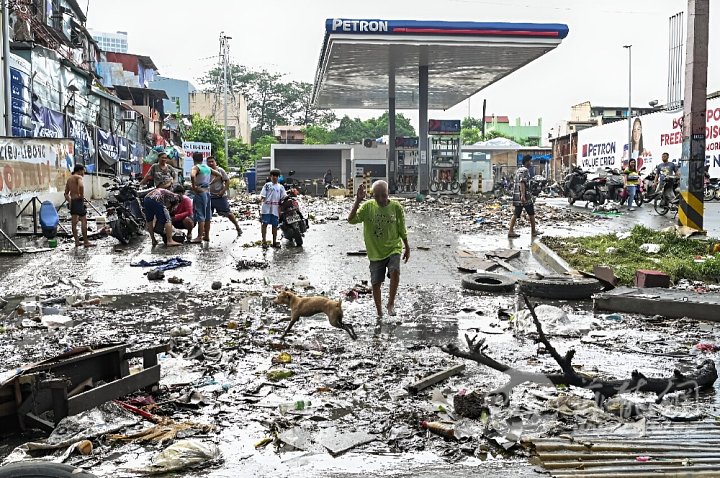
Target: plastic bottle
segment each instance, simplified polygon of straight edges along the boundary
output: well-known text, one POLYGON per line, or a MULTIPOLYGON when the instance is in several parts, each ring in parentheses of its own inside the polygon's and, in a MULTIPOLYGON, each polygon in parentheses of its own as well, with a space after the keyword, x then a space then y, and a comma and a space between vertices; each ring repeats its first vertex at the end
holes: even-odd
POLYGON ((455 438, 455 433, 453 427, 447 424, 439 422, 435 422, 421 421, 421 427, 428 430, 433 433, 446 438, 455 438))
POLYGON ((299 400, 294 402, 289 402, 283 403, 279 405, 279 410, 281 414, 283 414, 291 410, 303 410, 310 407, 312 405, 311 401, 307 400, 299 400))

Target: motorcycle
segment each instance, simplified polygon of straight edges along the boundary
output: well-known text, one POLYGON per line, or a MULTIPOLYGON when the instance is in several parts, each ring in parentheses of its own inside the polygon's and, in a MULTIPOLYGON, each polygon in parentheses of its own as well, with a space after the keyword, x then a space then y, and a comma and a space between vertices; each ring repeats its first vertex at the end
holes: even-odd
POLYGON ((582 200, 587 202, 591 202, 595 205, 601 205, 605 203, 606 197, 602 189, 604 188, 607 179, 603 177, 598 177, 591 180, 587 179, 588 173, 576 166, 570 170, 560 186, 564 196, 568 198, 569 204, 573 204, 577 200, 582 200))
POLYGON ((284 178, 283 185, 287 193, 295 189, 299 194, 306 195, 306 189, 302 182, 293 177, 296 171, 292 170, 288 172, 288 177, 284 178))
POLYGON ((703 197, 705 202, 708 202, 714 200, 720 200, 720 186, 719 179, 706 177, 705 180, 703 197))
POLYGON ((548 188, 548 180, 545 176, 541 175, 536 175, 531 178, 530 183, 530 189, 533 196, 538 197, 542 193, 549 193, 548 188))
POLYGON ((605 168, 606 174, 606 187, 605 187, 607 199, 618 202, 623 203, 623 196, 626 196, 623 174, 617 169, 605 168))
POLYGON ((294 193, 290 193, 281 202, 279 206, 280 212, 280 222, 279 227, 283 233, 283 237, 294 243, 298 247, 302 246, 303 242, 304 233, 308 230, 309 226, 308 220, 304 218, 300 209, 299 203, 294 193))
MULTIPOLYGON (((638 183, 636 190, 634 201, 637 207, 641 207, 643 203, 646 189, 646 181, 642 180, 638 183)), ((626 201, 628 196, 627 189, 623 188, 620 193, 620 204, 624 205, 626 201)), ((639 175, 645 170, 645 166, 638 171, 639 175)))
POLYGON ((660 215, 665 215, 671 210, 677 213, 681 197, 679 191, 679 178, 676 176, 669 176, 665 178, 662 193, 656 197, 653 204, 656 212, 660 215))
POLYGON ((117 238, 121 244, 128 244, 133 237, 142 235, 145 229, 146 225, 144 210, 141 201, 152 188, 141 191, 140 192, 132 182, 122 182, 114 178, 115 186, 105 182, 103 186, 107 191, 113 193, 113 197, 107 201, 106 206, 107 223, 111 229, 111 236, 117 238))
POLYGON ((648 203, 655 199, 658 196, 657 185, 654 183, 656 175, 655 170, 643 177, 642 183, 644 188, 644 192, 642 197, 644 203, 648 203))

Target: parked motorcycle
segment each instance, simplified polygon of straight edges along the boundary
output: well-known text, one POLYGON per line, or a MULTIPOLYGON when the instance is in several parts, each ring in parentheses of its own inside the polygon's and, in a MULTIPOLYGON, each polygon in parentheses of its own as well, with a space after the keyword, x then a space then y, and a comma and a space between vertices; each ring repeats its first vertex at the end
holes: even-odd
POLYGON ((706 202, 714 200, 720 200, 720 183, 718 178, 712 178, 706 177, 704 187, 704 201, 706 202))
MULTIPOLYGON (((645 187, 646 181, 642 180, 638 183, 635 194, 634 201, 637 207, 641 207, 644 201, 644 197, 646 192, 645 187)), ((620 193, 620 204, 624 205, 627 200, 628 195, 626 187, 625 189, 624 187, 620 193)), ((646 168, 643 167, 637 172, 641 175, 646 168)))
POLYGON ((106 208, 107 224, 112 228, 111 236, 116 238, 123 244, 128 244, 133 237, 142 235, 145 229, 146 225, 144 210, 142 204, 142 199, 152 188, 141 191, 138 190, 134 183, 130 182, 122 182, 118 179, 114 179, 114 186, 106 182, 103 186, 109 192, 113 193, 113 197, 107 201, 106 208))
POLYGON ((625 188, 623 173, 616 168, 613 169, 609 168, 605 168, 606 174, 606 185, 605 183, 606 199, 623 203, 623 199, 625 188))
POLYGON ((293 177, 296 171, 292 170, 287 173, 289 174, 284 179, 283 185, 286 191, 288 192, 294 189, 300 194, 305 195, 306 193, 306 189, 302 182, 297 179, 293 177))
POLYGON ((568 202, 573 205, 576 200, 591 202, 595 205, 600 205, 604 204, 606 199, 605 194, 602 189, 605 186, 606 178, 598 177, 591 180, 587 179, 588 173, 575 165, 566 176, 560 186, 564 196, 568 198, 568 202))
POLYGON ((536 175, 531 178, 530 183, 530 188, 532 195, 536 197, 543 193, 549 194, 548 187, 548 180, 545 176, 541 175, 536 175))
POLYGON ((654 210, 660 215, 665 215, 671 210, 677 213, 681 197, 679 191, 679 178, 676 176, 666 176, 664 183, 662 193, 657 196, 654 201, 654 210))
POLYGON ((648 203, 652 201, 657 197, 658 193, 656 189, 657 185, 654 184, 655 179, 656 175, 655 171, 653 170, 643 178, 642 183, 644 188, 643 199, 643 203, 648 203))
POLYGON ((294 194, 289 194, 281 202, 279 206, 280 213, 279 222, 279 227, 283 233, 283 237, 294 243, 297 247, 302 246, 304 234, 309 227, 308 220, 303 217, 298 201, 294 194))

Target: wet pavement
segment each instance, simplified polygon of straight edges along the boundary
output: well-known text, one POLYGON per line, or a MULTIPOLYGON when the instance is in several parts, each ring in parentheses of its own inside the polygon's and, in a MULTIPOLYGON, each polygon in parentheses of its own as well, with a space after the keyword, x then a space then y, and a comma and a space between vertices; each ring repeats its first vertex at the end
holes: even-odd
MULTIPOLYGON (((102 297, 102 305, 67 309, 76 325, 55 329, 18 327, 18 317, 6 317, 18 298, 1 312, 0 357, 4 364, 0 371, 61 352, 69 346, 101 341, 125 341, 138 346, 174 338, 176 356, 190 357, 199 345, 206 357, 192 360, 191 370, 203 376, 192 384, 213 403, 198 410, 169 409, 172 418, 210 422, 218 428, 206 438, 217 442, 224 457, 219 465, 179 475, 216 477, 259 476, 353 477, 358 476, 540 476, 521 452, 516 458, 499 451, 497 444, 480 436, 457 444, 419 430, 420 419, 448 418, 430 398, 435 388, 452 404, 452 397, 460 388, 489 390, 504 383, 504 375, 468 361, 466 371, 412 398, 403 388, 416 380, 459 362, 438 349, 451 341, 464 348, 464 334, 484 336, 494 359, 543 372, 556 368, 550 356, 540 354, 533 339, 513 335, 514 325, 498 317, 498 309, 515 311, 517 299, 513 294, 476 294, 461 290, 457 251, 485 252, 501 248, 520 249, 523 255, 511 263, 527 272, 545 270, 528 253, 531 243, 526 222, 519 225, 520 239, 509 240, 503 227, 444 212, 441 205, 406 203, 412 258, 403 268, 396 317, 376 318, 370 295, 344 302, 345 322, 353 323, 359 338, 353 342, 344 331, 332 328, 324 316, 301 319, 283 345, 278 336, 287 323, 288 310, 273 303, 273 286, 294 287, 303 295, 323 294, 336 299, 369 277, 366 257, 347 254, 364 248, 361 229, 345 222, 350 201, 317 201, 307 206, 314 218, 302 249, 284 243, 280 250, 263 250, 253 243, 261 238, 256 219, 242 221, 244 234, 237 239, 229 221, 215 217, 210 246, 151 247, 147 238, 122 247, 112 237, 98 241, 98 247, 86 251, 66 243, 51 251, 0 260, 0 297, 102 297), (296 426, 315 433, 335 426, 344 433, 368 432, 378 439, 336 457, 314 450, 299 451, 277 442, 255 449, 260 440, 296 426), (183 285, 148 280, 132 262, 176 256, 192 261, 192 265, 164 273, 184 279, 183 285), (292 363, 280 368, 294 371, 294 377, 268 386, 266 372, 279 368, 271 362, 283 350, 292 355, 292 363), (306 398, 317 404, 307 411, 280 415, 275 404, 306 398), (268 268, 236 269, 241 260, 267 262, 268 268), (457 225, 475 226, 473 233, 458 233, 457 225), (213 280, 223 283, 219 292, 211 289, 213 280)), ((635 369, 652 376, 668 376, 676 365, 692 366, 699 358, 688 351, 700 340, 716 342, 720 326, 689 321, 650 322, 640 317, 624 317, 619 323, 594 316, 588 303, 561 303, 575 322, 592 324, 576 335, 551 337, 559 349, 576 347, 576 364, 588 372, 623 378, 635 369)), ((583 207, 569 207, 562 199, 539 200, 538 217, 553 221, 546 234, 566 235, 625 230, 639 223, 658 228, 673 225, 673 220, 642 209, 616 217, 583 216, 568 223, 558 218, 559 211, 583 213, 583 207)), ((97 476, 137 476, 128 470, 147 462, 150 453, 145 445, 131 444, 103 449, 97 459, 83 462, 97 476)), ((494 409, 500 424, 505 417, 539 409, 529 390, 554 397, 555 388, 529 386, 516 389, 511 410, 494 409)), ((705 414, 717 414, 716 394, 710 393, 697 402, 705 414)), ((527 433, 557 425, 557 417, 549 417, 527 433)), ((0 441, 0 457, 8 454, 14 441, 0 441)), ((708 231, 715 236, 715 222, 707 221, 708 231)), ((641 397, 638 401, 651 404, 653 397, 641 397)), ((165 357, 166 366, 176 357, 165 357)), ((718 204, 707 209, 717 213, 718 204)), ((499 205, 498 214, 509 207, 499 205)), ((172 385, 164 394, 174 394, 172 385)))

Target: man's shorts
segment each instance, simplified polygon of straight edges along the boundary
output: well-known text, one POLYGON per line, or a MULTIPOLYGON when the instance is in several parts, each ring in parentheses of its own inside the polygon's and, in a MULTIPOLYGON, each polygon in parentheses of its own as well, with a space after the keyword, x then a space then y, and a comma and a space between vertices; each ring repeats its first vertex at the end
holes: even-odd
POLYGON ((74 199, 71 199, 70 207, 71 215, 76 215, 82 217, 86 216, 87 212, 84 200, 83 198, 78 198, 74 199))
POLYGON ((200 193, 194 193, 193 198, 193 205, 194 219, 196 223, 210 221, 212 216, 210 196, 209 192, 204 192, 200 193))
POLYGON ((371 285, 383 284, 386 273, 389 279, 391 271, 400 271, 400 264, 401 254, 394 254, 385 259, 378 261, 370 261, 371 285))
POLYGON ((167 223, 171 221, 168 209, 160 202, 150 197, 145 197, 143 202, 146 220, 149 224, 155 218, 156 222, 155 226, 156 228, 160 225, 164 226, 167 223))
POLYGON ((184 223, 184 220, 174 220, 173 219, 172 224, 175 229, 188 229, 184 223))
POLYGON ((231 213, 229 202, 227 197, 211 197, 211 211, 217 211, 218 214, 222 216, 226 216, 231 213))
POLYGON ((534 204, 532 203, 526 203, 528 204, 520 205, 515 205, 514 214, 516 218, 520 218, 522 213, 522 210, 525 209, 525 210, 529 216, 533 216, 535 215, 534 204))
POLYGON ((277 228, 279 224, 279 217, 272 214, 262 214, 261 217, 261 223, 264 224, 270 225, 275 228, 277 228))

